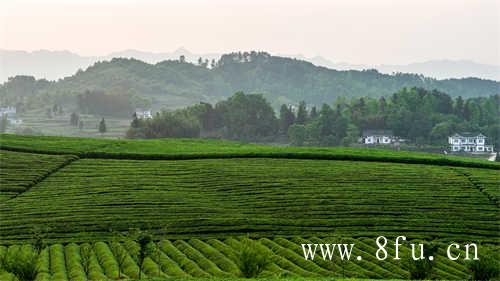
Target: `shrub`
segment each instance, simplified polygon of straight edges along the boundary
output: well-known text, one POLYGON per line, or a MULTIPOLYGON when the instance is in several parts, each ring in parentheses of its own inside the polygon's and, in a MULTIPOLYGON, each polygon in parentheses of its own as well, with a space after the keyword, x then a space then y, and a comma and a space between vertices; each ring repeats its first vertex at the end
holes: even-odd
POLYGON ((30 281, 35 280, 38 270, 37 262, 38 254, 30 245, 25 245, 18 248, 11 248, 6 255, 2 257, 0 261, 1 267, 6 271, 14 274, 21 281, 30 281))
POLYGON ((82 266, 84 271, 87 275, 90 274, 90 270, 92 259, 92 257, 94 254, 90 245, 86 243, 80 246, 80 253, 82 266))
POLYGON ((262 246, 256 241, 247 238, 242 241, 242 243, 239 255, 238 265, 243 277, 247 278, 251 278, 256 277, 266 269, 271 263, 271 258, 266 252, 261 249, 262 246))
POLYGON ((488 280, 497 279, 500 275, 500 266, 499 255, 490 251, 486 251, 486 249, 483 249, 483 253, 479 260, 474 260, 467 263, 467 267, 471 273, 472 280, 488 280))
MULTIPOLYGON (((429 256, 434 256, 437 251, 437 245, 430 244, 424 243, 424 259, 414 260, 410 257, 408 259, 408 270, 410 274, 410 279, 415 280, 421 280, 430 278, 433 271, 434 262, 428 259, 429 256)), ((420 252, 419 247, 416 247, 416 255, 418 256, 420 252)))

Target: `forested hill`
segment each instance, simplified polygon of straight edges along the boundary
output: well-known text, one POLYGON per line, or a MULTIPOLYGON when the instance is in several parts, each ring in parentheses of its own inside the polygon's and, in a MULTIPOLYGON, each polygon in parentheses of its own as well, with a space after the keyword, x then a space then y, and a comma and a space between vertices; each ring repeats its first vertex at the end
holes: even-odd
POLYGON ((73 76, 51 83, 40 83, 26 77, 19 77, 8 81, 1 86, 0 92, 4 97, 36 94, 38 92, 59 93, 74 92, 82 92, 86 90, 101 90, 114 94, 128 94, 154 98, 162 103, 169 101, 179 106, 205 101, 216 101, 228 96, 237 91, 260 92, 275 105, 286 103, 297 103, 302 100, 312 104, 330 103, 340 96, 348 97, 361 96, 377 97, 391 94, 404 87, 419 87, 429 89, 436 89, 452 96, 472 97, 493 95, 500 92, 500 82, 473 78, 438 80, 415 74, 396 74, 392 75, 382 74, 374 70, 354 71, 340 71, 316 66, 308 62, 289 58, 273 56, 266 53, 249 52, 223 55, 219 61, 202 61, 196 65, 179 60, 173 61, 165 61, 155 64, 150 64, 134 59, 112 59, 111 61, 99 62, 83 71, 79 71, 73 76))

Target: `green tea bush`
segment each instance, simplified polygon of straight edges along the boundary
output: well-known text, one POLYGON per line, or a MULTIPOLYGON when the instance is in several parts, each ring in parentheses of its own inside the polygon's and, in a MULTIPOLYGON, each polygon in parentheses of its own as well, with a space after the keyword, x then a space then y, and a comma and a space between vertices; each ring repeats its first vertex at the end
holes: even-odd
MULTIPOLYGON (((420 280, 429 279, 433 273, 434 262, 429 260, 427 257, 434 256, 438 249, 437 245, 432 245, 428 243, 422 243, 424 249, 423 254, 425 258, 423 259, 415 260, 410 256, 407 257, 407 261, 408 269, 410 275, 410 279, 415 280, 420 280)), ((419 256, 420 251, 419 247, 415 247, 416 249, 416 256, 419 256)))
POLYGON ((251 278, 258 277, 271 263, 271 258, 268 254, 263 251, 259 242, 247 238, 242 241, 242 244, 239 252, 239 256, 238 265, 243 277, 247 278, 251 278))
POLYGON ((481 255, 478 260, 474 260, 467 263, 467 267, 470 271, 472 280, 497 280, 500 276, 500 259, 499 261, 500 256, 497 252, 489 251, 483 248, 480 248, 481 255))
POLYGON ((195 277, 211 277, 208 273, 202 270, 196 263, 191 260, 182 252, 178 249, 168 240, 163 240, 165 241, 161 241, 160 246, 161 250, 166 254, 181 267, 183 271, 195 277))
POLYGON ((25 245, 21 246, 15 247, 10 247, 5 255, 1 257, 0 263, 0 267, 6 271, 11 273, 15 275, 20 281, 32 281, 36 278, 38 271, 38 263, 37 265, 38 253, 29 245, 25 245))

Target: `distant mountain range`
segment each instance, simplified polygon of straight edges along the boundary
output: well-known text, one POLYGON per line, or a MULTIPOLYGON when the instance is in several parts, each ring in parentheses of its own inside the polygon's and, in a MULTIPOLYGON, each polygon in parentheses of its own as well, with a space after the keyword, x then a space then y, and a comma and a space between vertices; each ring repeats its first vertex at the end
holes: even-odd
MULTIPOLYGON (((31 52, 6 50, 0 50, 0 83, 16 75, 29 75, 50 80, 57 80, 75 74, 78 69, 85 69, 98 61, 107 61, 113 58, 134 58, 152 64, 167 60, 177 60, 182 54, 188 62, 196 62, 201 57, 210 61, 213 59, 218 60, 222 54, 213 53, 195 54, 184 48, 180 48, 172 52, 165 52, 157 53, 134 50, 127 50, 116 52, 103 56, 83 56, 67 51, 51 51, 43 50, 31 52)), ((282 54, 281 56, 294 58, 311 62, 315 65, 338 70, 353 70, 376 69, 380 72, 389 74, 398 72, 405 73, 414 73, 438 79, 473 77, 500 81, 500 66, 494 65, 481 64, 469 61, 436 60, 405 65, 364 65, 335 62, 320 56, 312 57, 306 57, 302 55, 290 55, 282 54)))
POLYGON ((336 63, 330 61, 320 56, 309 58, 299 55, 294 57, 309 61, 316 65, 339 70, 352 70, 375 69, 382 73, 390 74, 395 73, 410 73, 421 74, 425 76, 438 79, 461 78, 473 77, 500 81, 500 65, 494 65, 482 64, 466 60, 432 60, 424 62, 414 63, 403 65, 378 65, 374 66, 357 64, 351 64, 342 62, 336 63))

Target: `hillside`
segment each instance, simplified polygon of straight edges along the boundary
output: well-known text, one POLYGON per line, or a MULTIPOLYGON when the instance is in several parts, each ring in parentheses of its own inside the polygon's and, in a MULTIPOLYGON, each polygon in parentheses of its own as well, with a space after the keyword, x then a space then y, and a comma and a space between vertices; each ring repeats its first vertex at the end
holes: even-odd
MULTIPOLYGON (((97 61, 111 60, 113 58, 134 58, 152 64, 167 60, 177 60, 182 54, 188 62, 196 63, 200 57, 209 61, 213 59, 218 60, 222 55, 218 53, 194 53, 182 47, 170 52, 152 52, 130 49, 114 52, 101 56, 83 56, 73 52, 40 50, 31 52, 16 50, 0 50, 0 59, 3 63, 3 68, 0 68, 0 83, 7 81, 9 77, 13 77, 17 75, 29 75, 40 79, 57 80, 74 74, 80 69, 85 69, 97 61)), ((462 78, 472 77, 500 81, 500 66, 496 65, 478 63, 466 60, 433 60, 402 65, 379 65, 353 64, 346 62, 333 61, 321 56, 307 57, 300 54, 277 54, 277 56, 294 58, 310 62, 315 65, 338 70, 352 70, 375 69, 382 73, 391 74, 396 72, 421 74, 428 77, 439 79, 462 78)))
POLYGON ((158 107, 175 107, 184 106, 202 101, 213 102, 228 96, 237 91, 254 92, 262 92, 275 106, 284 103, 297 103, 302 100, 312 104, 332 103, 339 96, 349 97, 362 96, 378 97, 391 94, 404 87, 420 87, 431 90, 436 89, 454 96, 471 97, 494 95, 499 93, 499 82, 474 78, 438 80, 413 74, 381 74, 375 70, 355 71, 340 71, 316 66, 309 62, 261 53, 238 53, 223 55, 213 68, 176 61, 165 61, 154 64, 150 64, 134 59, 113 59, 109 61, 98 62, 83 71, 79 71, 74 75, 52 83, 34 86, 32 81, 26 81, 20 84, 16 81, 5 82, 0 89, 0 95, 8 97, 32 95, 25 90, 35 88, 36 93, 73 93, 87 90, 103 90, 110 93, 135 95, 148 98, 158 107))

